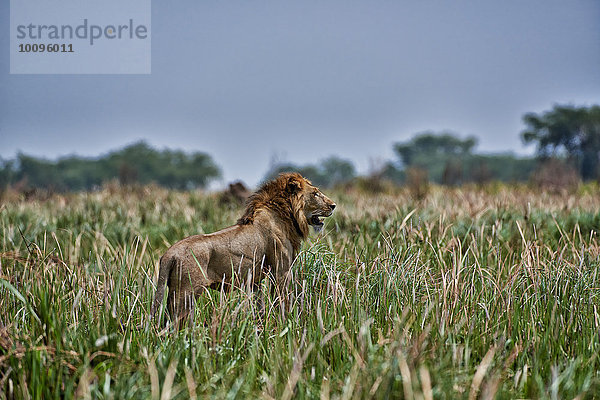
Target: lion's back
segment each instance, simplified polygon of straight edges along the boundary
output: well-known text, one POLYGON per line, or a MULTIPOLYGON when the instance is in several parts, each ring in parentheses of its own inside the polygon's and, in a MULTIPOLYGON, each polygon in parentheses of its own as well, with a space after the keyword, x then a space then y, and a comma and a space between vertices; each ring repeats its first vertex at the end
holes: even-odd
POLYGON ((235 225, 212 233, 192 235, 181 240, 173 244, 165 253, 162 258, 166 260, 176 259, 182 265, 193 263, 194 264, 201 260, 207 262, 216 249, 221 250, 226 249, 230 245, 232 238, 239 235, 240 226, 235 225))
POLYGON ((187 237, 173 244, 164 254, 161 258, 161 264, 169 262, 172 260, 176 260, 180 263, 186 264, 184 263, 190 258, 202 256, 208 249, 206 235, 202 234, 198 234, 187 237))

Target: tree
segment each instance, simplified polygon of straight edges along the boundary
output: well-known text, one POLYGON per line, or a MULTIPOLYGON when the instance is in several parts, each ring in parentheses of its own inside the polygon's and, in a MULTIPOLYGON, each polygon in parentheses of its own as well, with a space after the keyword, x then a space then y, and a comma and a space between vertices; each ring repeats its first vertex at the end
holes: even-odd
POLYGON ((61 185, 60 178, 52 162, 50 161, 29 156, 22 153, 17 154, 17 163, 18 167, 17 180, 25 180, 29 186, 36 187, 40 187, 48 189, 62 189, 61 185))
POLYGON ((576 167, 584 180, 598 178, 600 155, 600 106, 582 107, 555 105, 551 111, 547 111, 541 114, 529 113, 524 115, 523 120, 528 127, 520 134, 524 143, 537 143, 536 151, 539 158, 543 160, 552 157, 565 158, 576 167))
POLYGON ((477 142, 477 138, 469 137, 463 140, 448 132, 444 132, 439 134, 429 131, 418 134, 408 142, 404 143, 395 143, 394 149, 404 165, 409 166, 423 162, 425 158, 431 159, 433 157, 448 156, 463 156, 470 153, 477 142))
POLYGON ((395 183, 400 184, 406 182, 406 171, 400 167, 394 162, 388 161, 380 168, 375 171, 372 176, 376 178, 388 180, 395 183))
POLYGON ((208 154, 198 152, 189 154, 179 150, 171 150, 157 151, 142 141, 128 146, 119 151, 111 153, 107 157, 112 169, 117 169, 113 172, 113 176, 119 176, 122 181, 128 183, 136 182, 143 184, 154 182, 166 187, 176 189, 187 189, 205 186, 209 181, 220 176, 220 170, 208 154))
POLYGON ((321 161, 320 166, 322 173, 327 179, 328 181, 326 186, 331 186, 347 182, 353 179, 356 174, 355 168, 352 162, 347 160, 342 159, 336 156, 330 156, 330 157, 321 161))
POLYGON ((417 135, 408 142, 394 144, 394 151, 398 156, 404 168, 414 167, 426 170, 430 179, 436 182, 451 184, 458 184, 462 182, 463 178, 463 162, 472 155, 472 150, 477 142, 476 138, 472 137, 461 139, 448 132, 437 134, 429 131, 417 135))
POLYGON ((4 160, 0 157, 0 194, 9 185, 13 182, 15 175, 14 161, 10 160, 4 160))

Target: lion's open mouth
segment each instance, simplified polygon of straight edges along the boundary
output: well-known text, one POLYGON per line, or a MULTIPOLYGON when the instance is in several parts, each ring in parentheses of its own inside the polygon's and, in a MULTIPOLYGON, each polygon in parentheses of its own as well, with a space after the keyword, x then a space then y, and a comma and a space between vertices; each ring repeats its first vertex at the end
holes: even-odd
POLYGON ((311 226, 320 228, 323 227, 324 223, 322 217, 321 217, 317 215, 314 215, 310 218, 309 223, 311 226))

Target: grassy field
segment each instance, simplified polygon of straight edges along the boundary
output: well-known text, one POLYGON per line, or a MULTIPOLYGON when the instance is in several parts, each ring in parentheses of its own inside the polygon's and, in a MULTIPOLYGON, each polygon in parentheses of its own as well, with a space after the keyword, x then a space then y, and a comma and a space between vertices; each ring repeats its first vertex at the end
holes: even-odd
POLYGON ((131 189, 106 188, 101 191, 25 201, 5 201, 0 210, 0 399, 11 398, 196 398, 336 399, 375 398, 455 399, 460 398, 600 398, 600 249, 597 232, 600 228, 600 192, 597 186, 586 186, 571 194, 546 194, 524 187, 493 186, 456 189, 434 187, 423 201, 413 200, 407 191, 376 195, 353 191, 325 191, 339 205, 321 235, 310 235, 293 267, 295 285, 284 303, 273 298, 267 281, 256 294, 241 289, 225 294, 212 290, 199 298, 194 325, 180 332, 148 320, 159 256, 174 242, 193 233, 213 231, 232 224, 241 213, 241 207, 219 205, 217 195, 169 192, 155 187, 131 189))

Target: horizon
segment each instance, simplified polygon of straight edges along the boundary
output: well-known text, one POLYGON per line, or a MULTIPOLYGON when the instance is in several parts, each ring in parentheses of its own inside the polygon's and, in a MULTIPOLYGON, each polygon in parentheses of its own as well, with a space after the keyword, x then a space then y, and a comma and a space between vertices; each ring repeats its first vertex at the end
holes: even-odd
MULTIPOLYGON (((0 157, 0 161, 7 161, 16 160, 20 154, 48 162, 56 162, 70 158, 76 158, 93 161, 101 159, 126 148, 142 143, 157 151, 181 151, 187 154, 200 153, 204 153, 211 157, 211 158, 222 173, 224 168, 212 154, 198 150, 188 150, 181 148, 164 146, 160 147, 154 145, 145 139, 140 139, 109 150, 94 154, 84 155, 76 153, 57 155, 53 157, 39 156, 25 152, 19 151, 12 157, 0 157)), ((537 156, 531 152, 531 154, 520 154, 512 150, 504 151, 477 151, 479 137, 474 137, 476 141, 472 154, 485 156, 504 155, 513 156, 518 159, 533 159, 537 156)), ((255 184, 249 184, 241 179, 234 179, 226 181, 223 175, 208 183, 207 188, 216 189, 220 189, 235 181, 241 181, 250 186, 256 186, 263 182, 264 177, 269 173, 270 169, 268 167, 255 184)), ((299 167, 310 165, 317 165, 322 161, 330 157, 338 157, 351 163, 356 167, 354 160, 339 154, 331 154, 331 155, 301 163, 295 163, 284 160, 276 160, 275 164, 269 167, 289 164, 299 167)), ((458 138, 463 139, 467 137, 456 135, 454 132, 442 131, 433 134, 450 134, 458 138)), ((365 176, 374 171, 361 171, 357 169, 356 176, 365 176)), ((389 161, 395 164, 399 162, 398 156, 396 154, 391 158, 382 161, 389 161)), ((412 137, 409 140, 419 135, 433 132, 427 131, 417 133, 412 137)), ((391 147, 400 142, 395 142, 390 145, 391 147)), ((528 147, 534 147, 531 143, 528 147)))

